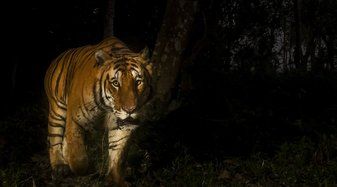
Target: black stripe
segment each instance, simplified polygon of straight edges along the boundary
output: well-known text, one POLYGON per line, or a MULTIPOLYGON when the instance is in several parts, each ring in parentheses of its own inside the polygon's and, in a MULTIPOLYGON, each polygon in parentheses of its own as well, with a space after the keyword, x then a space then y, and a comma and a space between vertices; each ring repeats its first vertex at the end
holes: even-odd
POLYGON ((74 71, 75 67, 74 69, 75 63, 71 63, 71 64, 68 68, 68 73, 67 71, 66 77, 64 91, 65 94, 63 94, 64 98, 63 96, 63 100, 66 100, 66 95, 69 94, 70 90, 70 84, 73 77, 74 71))
POLYGON ((141 68, 136 64, 131 62, 127 63, 129 64, 133 67, 137 68, 141 68))
POLYGON ((128 61, 128 63, 133 63, 135 65, 139 66, 139 62, 138 62, 134 59, 133 58, 129 58, 128 61))
POLYGON ((49 115, 49 119, 50 118, 53 120, 61 121, 65 121, 65 118, 58 118, 53 115, 49 115))
POLYGON ((48 82, 49 82, 49 86, 51 89, 51 84, 50 84, 52 81, 54 77, 55 73, 58 68, 60 61, 62 61, 62 60, 66 54, 66 52, 63 53, 56 59, 54 64, 55 66, 53 70, 49 76, 51 76, 48 78, 50 78, 48 82))
POLYGON ((50 98, 55 102, 56 106, 63 110, 67 110, 68 109, 62 106, 58 104, 61 103, 66 106, 66 104, 64 104, 60 99, 59 101, 56 97, 56 94, 55 97, 50 98))
POLYGON ((92 120, 88 118, 89 114, 88 113, 89 110, 86 105, 84 99, 84 93, 82 88, 81 96, 83 97, 81 99, 82 103, 82 107, 81 105, 80 109, 82 113, 84 118, 85 118, 89 121, 90 121, 92 120))
POLYGON ((53 107, 50 107, 51 114, 54 115, 54 116, 59 118, 65 121, 66 120, 65 117, 57 113, 53 110, 53 107))
POLYGON ((117 130, 121 130, 121 127, 119 126, 114 127, 109 129, 110 131, 117 130))
POLYGON ((100 108, 96 105, 94 106, 92 106, 89 110, 89 111, 93 111, 97 108, 100 108))
MULTIPOLYGON (((64 105, 65 105, 61 100, 65 101, 66 99, 66 95, 67 97, 68 92, 65 92, 68 90, 66 90, 69 83, 69 81, 67 81, 71 78, 68 77, 69 73, 69 68, 75 64, 74 59, 70 59, 70 61, 68 58, 66 65, 64 69, 63 76, 63 84, 64 82, 62 89, 61 87, 62 93, 59 102, 60 103, 64 105)), ((77 51, 75 50, 70 51, 73 53, 74 53, 77 51)), ((71 57, 73 57, 72 55, 71 57)))
POLYGON ((50 145, 48 146, 53 146, 62 145, 62 143, 55 143, 57 144, 50 145))
POLYGON ((63 128, 65 128, 65 126, 60 124, 54 123, 49 121, 49 124, 48 125, 52 127, 63 128))
POLYGON ((104 83, 103 79, 101 77, 99 85, 99 92, 100 96, 99 99, 99 103, 102 103, 103 106, 107 107, 105 104, 103 97, 101 94, 103 92, 102 87, 102 86, 104 83))
POLYGON ((64 110, 68 110, 67 109, 66 107, 63 107, 67 105, 63 103, 59 101, 60 102, 56 102, 56 105, 60 108, 64 110), (61 106, 59 103, 63 104, 64 106, 61 106))
POLYGON ((86 116, 88 116, 85 111, 87 110, 85 109, 84 111, 83 106, 80 107, 80 111, 82 114, 83 119, 84 118, 89 122, 91 122, 91 119, 88 117, 86 116))
POLYGON ((53 62, 53 66, 54 66, 52 71, 50 71, 52 72, 48 71, 48 75, 47 75, 48 77, 46 85, 47 85, 48 89, 45 89, 48 91, 47 95, 52 95, 51 93, 53 89, 52 86, 52 82, 54 75, 55 72, 57 68, 57 65, 59 61, 54 60, 56 61, 53 62))
POLYGON ((122 65, 126 63, 127 59, 122 57, 118 59, 114 62, 114 65, 122 64, 122 65))
MULTIPOLYGON (((114 70, 121 69, 121 66, 125 65, 124 64, 124 62, 120 63, 114 65, 114 70)), ((124 69, 124 68, 123 67, 123 69, 124 69)))
POLYGON ((56 82, 55 89, 54 88, 55 92, 56 97, 58 95, 59 85, 60 80, 62 75, 63 75, 64 67, 64 66, 66 62, 67 61, 63 59, 62 62, 62 66, 59 74, 58 75, 56 82))
POLYGON ((116 71, 114 77, 116 77, 117 72, 122 71, 126 70, 125 69, 125 67, 120 67, 114 70, 116 71))
POLYGON ((109 145, 108 149, 118 150, 115 148, 119 145, 109 145))
MULTIPOLYGON (((114 141, 109 142, 109 144, 112 143, 116 143, 128 137, 129 136, 126 136, 117 140, 112 140, 114 141)), ((111 136, 108 137, 111 138, 111 136)))
POLYGON ((77 125, 84 130, 86 130, 86 128, 85 128, 73 118, 72 117, 72 121, 77 125))
POLYGON ((49 132, 48 136, 51 137, 62 137, 63 139, 63 135, 57 134, 50 134, 49 132))
POLYGON ((104 110, 106 109, 100 105, 104 104, 103 103, 99 103, 100 99, 99 100, 100 96, 101 85, 99 85, 99 81, 96 81, 93 87, 94 99, 94 101, 96 105, 99 109, 103 111, 104 110), (98 92, 96 91, 97 87, 98 86, 99 86, 99 90, 98 92))
POLYGON ((135 71, 139 74, 140 74, 138 70, 132 67, 130 67, 130 69, 135 71))
MULTIPOLYGON (((98 101, 99 99, 98 100, 99 95, 97 94, 100 94, 96 92, 97 88, 97 85, 99 81, 96 81, 94 84, 93 89, 92 87, 92 92, 94 95, 94 100, 95 104, 99 107, 99 105, 100 105, 98 101)), ((100 86, 99 84, 98 86, 100 86)))

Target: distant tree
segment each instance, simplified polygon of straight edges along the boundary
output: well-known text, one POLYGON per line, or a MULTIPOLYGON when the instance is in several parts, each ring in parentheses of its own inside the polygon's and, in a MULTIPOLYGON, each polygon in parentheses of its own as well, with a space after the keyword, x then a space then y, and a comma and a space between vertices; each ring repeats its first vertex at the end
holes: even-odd
POLYGON ((207 14, 212 15, 213 25, 216 29, 210 28, 212 38, 214 47, 211 52, 214 59, 217 63, 222 64, 228 71, 233 70, 243 73, 262 72, 279 72, 297 70, 304 72, 309 71, 335 70, 337 61, 337 33, 336 29, 337 21, 337 1, 331 0, 327 0, 323 1, 319 0, 288 0, 276 1, 260 0, 256 1, 252 0, 229 0, 224 2, 219 0, 214 0, 219 7, 213 6, 211 11, 207 14))
POLYGON ((301 0, 294 0, 294 18, 295 36, 295 47, 294 58, 294 62, 295 64, 297 69, 303 69, 304 67, 301 61, 302 52, 301 45, 301 0))

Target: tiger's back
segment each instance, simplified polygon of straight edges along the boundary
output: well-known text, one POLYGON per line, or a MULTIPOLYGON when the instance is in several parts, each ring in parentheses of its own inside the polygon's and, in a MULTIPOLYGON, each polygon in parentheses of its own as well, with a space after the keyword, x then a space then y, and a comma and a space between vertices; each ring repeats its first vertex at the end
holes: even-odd
POLYGON ((89 45, 77 48, 75 48, 65 51, 54 60, 53 61, 47 70, 45 77, 44 82, 45 91, 49 99, 52 98, 57 99, 57 101, 61 103, 66 104, 67 100, 67 95, 71 86, 71 81, 76 74, 83 73, 85 74, 92 69, 96 62, 94 55, 98 50, 107 49, 117 52, 122 53, 124 52, 131 53, 131 51, 121 41, 114 37, 110 37, 95 45, 89 45))

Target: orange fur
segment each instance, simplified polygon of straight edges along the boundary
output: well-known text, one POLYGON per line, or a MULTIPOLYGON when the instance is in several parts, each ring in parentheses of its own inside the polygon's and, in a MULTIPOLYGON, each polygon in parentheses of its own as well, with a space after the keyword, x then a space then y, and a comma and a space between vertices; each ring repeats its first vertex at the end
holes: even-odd
POLYGON ((123 127, 119 127, 117 121, 131 118, 136 118, 138 109, 147 101, 150 91, 150 86, 151 64, 149 64, 147 56, 148 50, 139 53, 135 53, 130 50, 120 41, 116 38, 110 37, 95 45, 90 45, 68 50, 55 59, 47 70, 45 78, 45 89, 49 102, 49 109, 48 126, 50 149, 49 148, 51 166, 56 172, 60 166, 68 166, 73 173, 81 175, 86 174, 88 166, 88 156, 85 149, 84 132, 92 128, 96 123, 96 119, 102 116, 106 116, 105 126, 109 129, 111 137, 109 135, 110 155, 110 166, 108 172, 112 180, 116 183, 122 183, 121 175, 118 171, 120 167, 120 162, 127 138, 135 125, 123 127), (125 136, 125 141, 118 141, 121 137, 119 136, 125 136), (124 127, 127 131, 123 130, 124 127))

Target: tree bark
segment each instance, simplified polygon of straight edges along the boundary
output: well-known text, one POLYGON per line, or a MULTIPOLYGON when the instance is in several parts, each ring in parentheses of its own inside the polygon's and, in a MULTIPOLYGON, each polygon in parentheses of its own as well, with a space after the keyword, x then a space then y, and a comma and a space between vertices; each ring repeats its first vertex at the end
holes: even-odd
POLYGON ((295 29, 295 48, 294 61, 296 68, 296 69, 300 69, 303 70, 303 65, 301 62, 301 55, 302 57, 301 48, 301 25, 300 12, 301 4, 300 0, 294 0, 294 11, 295 29))
POLYGON ((106 38, 110 36, 113 36, 114 34, 113 24, 115 12, 115 4, 116 0, 107 0, 107 4, 106 8, 104 28, 104 38, 106 38))
POLYGON ((332 71, 335 69, 334 58, 334 53, 335 55, 334 48, 333 39, 331 38, 333 38, 332 34, 328 33, 326 37, 324 38, 326 38, 325 42, 326 40, 327 52, 327 66, 331 72, 332 71))
POLYGON ((159 32, 151 61, 154 67, 152 83, 154 94, 153 98, 144 106, 141 112, 142 116, 142 120, 148 120, 152 121, 161 118, 161 117, 177 107, 177 102, 171 99, 172 92, 176 86, 176 81, 182 65, 183 60, 187 57, 183 54, 189 42, 189 35, 192 29, 196 13, 198 8, 197 1, 185 0, 168 0, 165 14, 161 28, 159 32))

